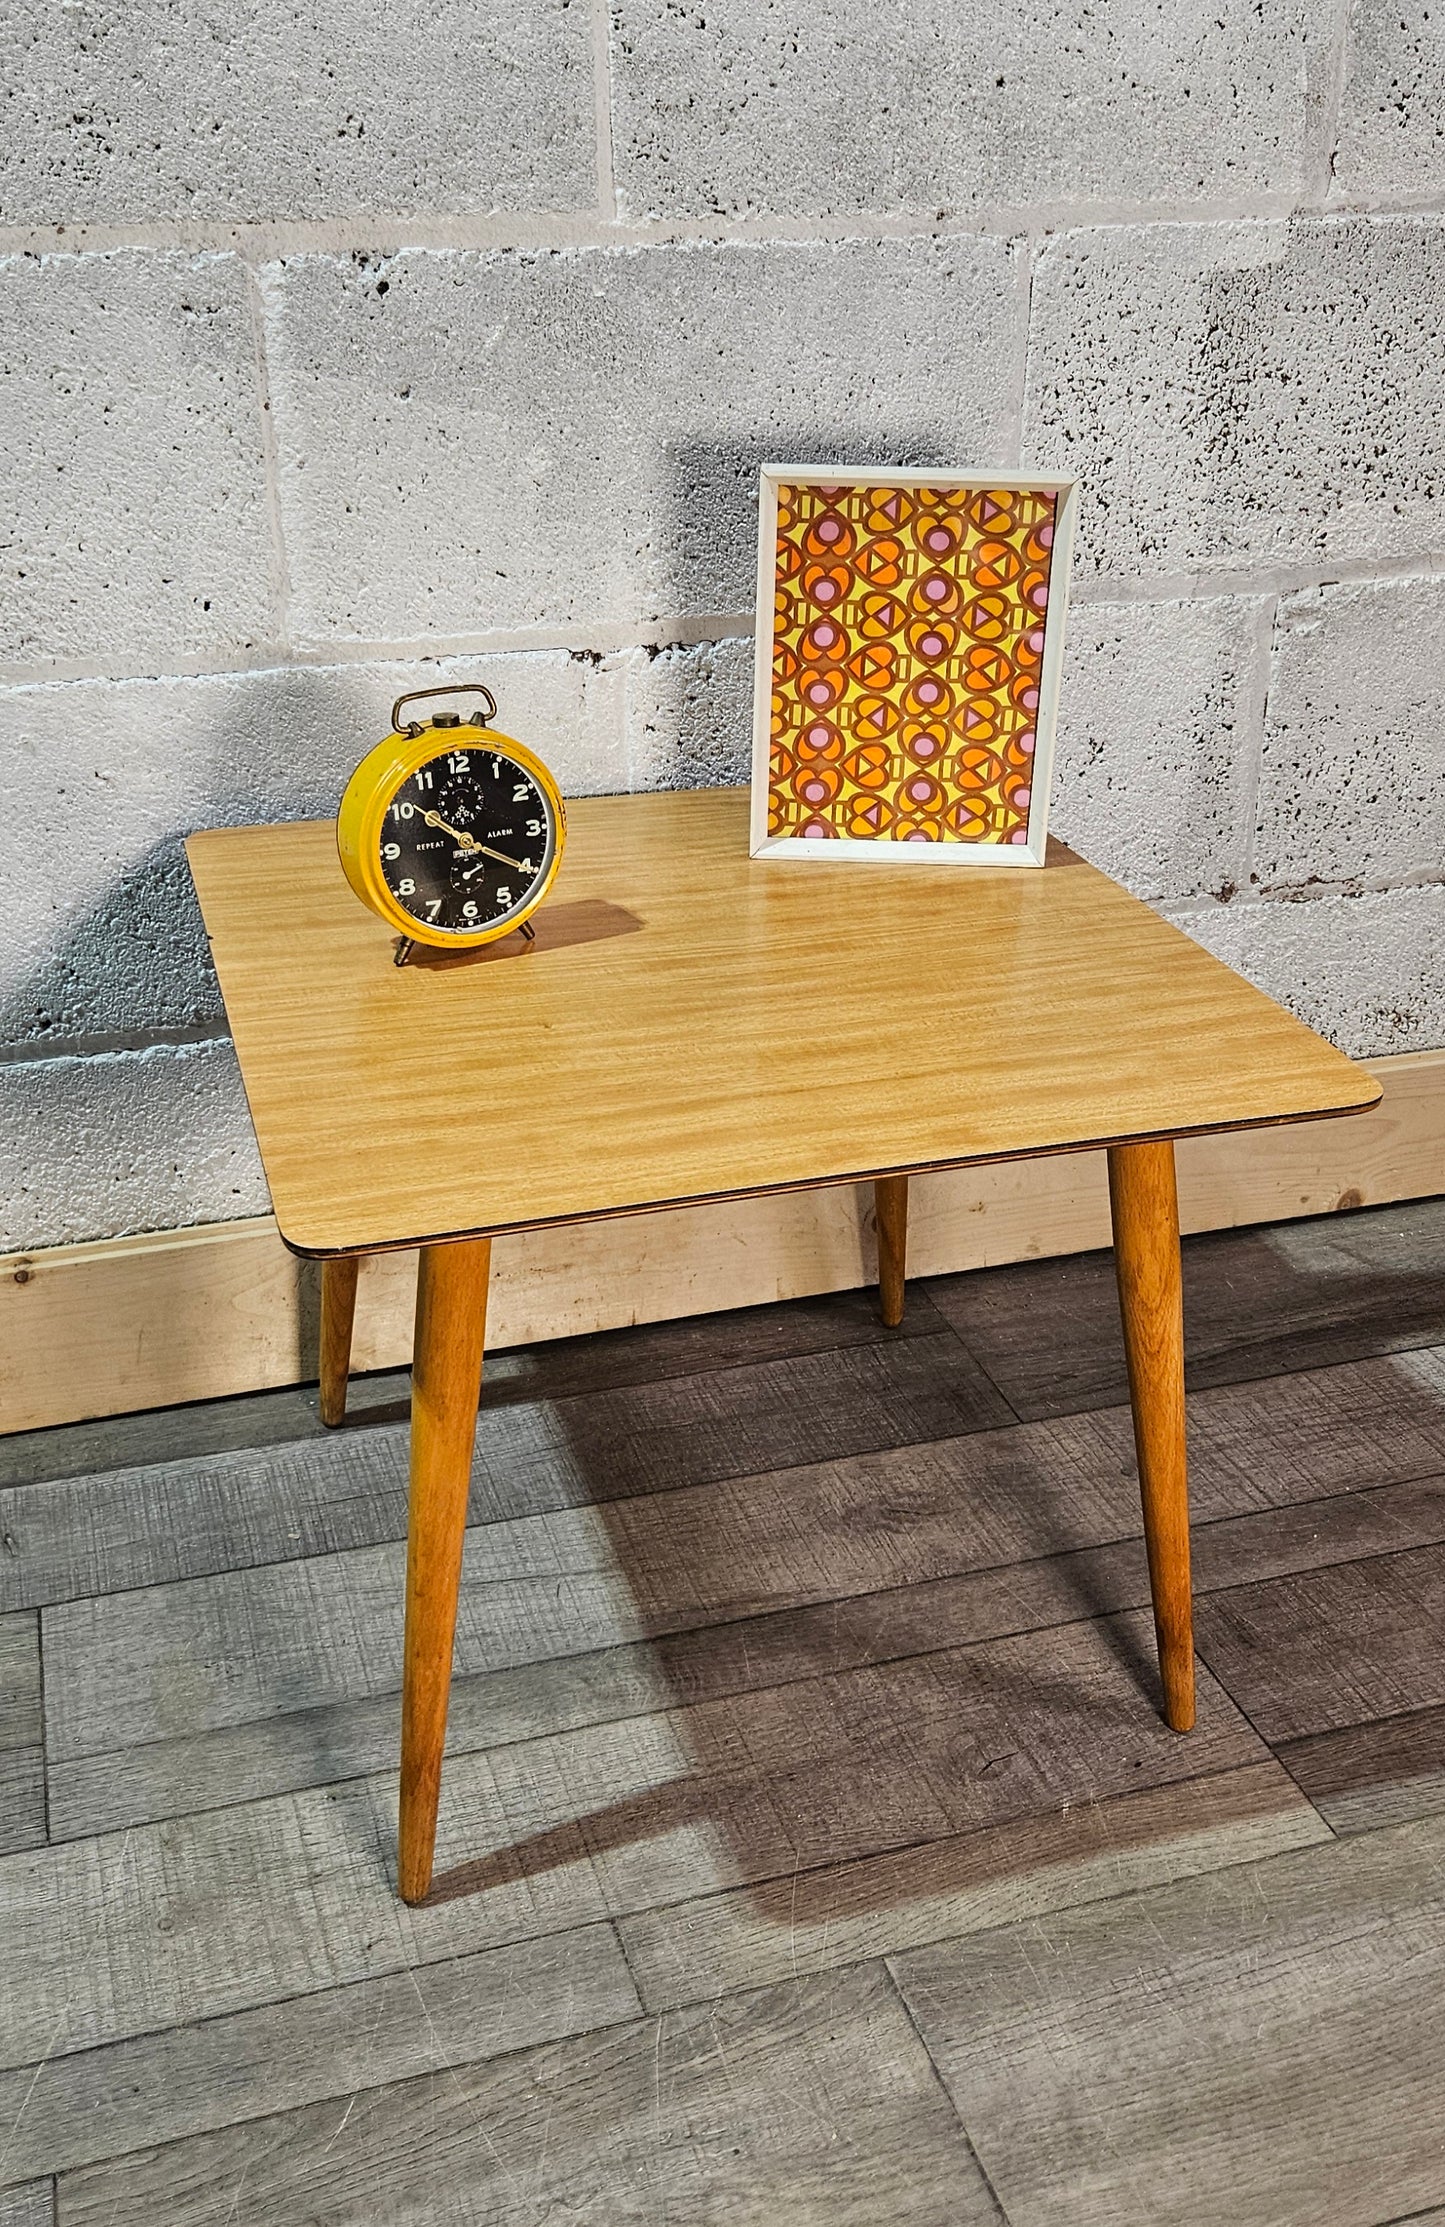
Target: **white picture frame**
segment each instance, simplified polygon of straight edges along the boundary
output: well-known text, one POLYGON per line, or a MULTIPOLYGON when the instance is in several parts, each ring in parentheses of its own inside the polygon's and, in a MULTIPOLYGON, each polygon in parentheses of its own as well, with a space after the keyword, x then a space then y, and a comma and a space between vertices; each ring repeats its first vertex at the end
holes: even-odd
POLYGON ((751 855, 757 858, 811 858, 944 867, 963 863, 1004 867, 1041 866, 1044 860, 1078 483, 1063 475, 1022 473, 1009 468, 890 470, 882 467, 769 463, 761 466, 750 839, 751 855), (965 839, 903 840, 887 835, 817 837, 770 833, 771 777, 779 488, 788 486, 897 490, 948 488, 971 492, 1024 491, 1053 493, 1055 504, 1034 727, 1033 771, 1024 839, 971 841, 965 839))

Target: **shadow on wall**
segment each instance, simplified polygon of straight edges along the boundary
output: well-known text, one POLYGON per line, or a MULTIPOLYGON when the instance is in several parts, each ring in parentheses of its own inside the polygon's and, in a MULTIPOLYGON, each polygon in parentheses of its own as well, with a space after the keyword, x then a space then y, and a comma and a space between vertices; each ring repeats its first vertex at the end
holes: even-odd
MULTIPOLYGON (((184 837, 195 828, 334 814, 343 783, 368 731, 355 683, 335 671, 300 669, 205 677, 199 680, 86 683, 33 695, 43 721, 51 701, 63 715, 30 745, 40 763, 63 764, 54 796, 61 867, 52 901, 67 923, 54 947, 40 949, 0 998, 0 1042, 12 1056, 39 1057, 76 1039, 149 1040, 214 1024, 224 1034, 221 1003, 184 854, 184 837), (101 715, 87 721, 84 694, 94 694, 101 715)), ((361 696, 381 701, 383 690, 369 674, 361 696)))
MULTIPOLYGON (((475 660, 455 658, 427 667, 293 668, 174 681, 78 684, 30 697, 42 731, 25 737, 42 784, 51 768, 53 787, 41 810, 52 818, 61 866, 51 904, 67 925, 54 948, 40 947, 0 992, 0 1044, 14 1056, 35 1056, 79 1038, 145 1039, 225 1024, 183 852, 184 834, 195 828, 333 815, 348 774, 406 678, 444 679, 475 660)), ((666 632, 672 619, 745 618, 755 595, 758 467, 765 461, 921 466, 959 461, 941 435, 840 437, 834 426, 780 426, 769 439, 684 445, 666 451, 658 526, 668 609, 638 620, 638 640, 666 632)))
POLYGON ((668 450, 668 504, 664 519, 666 577, 673 594, 672 610, 686 617, 752 612, 756 593, 759 471, 763 464, 826 465, 926 469, 957 465, 962 471, 986 467, 997 459, 961 457, 955 443, 939 432, 909 432, 891 440, 876 431, 841 437, 835 420, 826 426, 780 425, 765 444, 756 439, 740 442, 691 443, 668 450))

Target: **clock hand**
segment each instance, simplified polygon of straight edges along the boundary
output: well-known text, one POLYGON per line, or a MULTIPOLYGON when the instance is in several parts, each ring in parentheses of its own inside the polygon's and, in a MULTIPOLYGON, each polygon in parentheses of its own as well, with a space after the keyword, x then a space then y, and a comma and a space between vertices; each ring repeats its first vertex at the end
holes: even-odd
POLYGON ((453 828, 434 811, 424 809, 423 816, 425 823, 446 833, 465 850, 479 849, 484 847, 479 845, 474 837, 453 828))
POLYGON ((485 844, 477 843, 476 847, 487 855, 507 865, 517 872, 524 872, 529 870, 525 863, 516 860, 485 844))

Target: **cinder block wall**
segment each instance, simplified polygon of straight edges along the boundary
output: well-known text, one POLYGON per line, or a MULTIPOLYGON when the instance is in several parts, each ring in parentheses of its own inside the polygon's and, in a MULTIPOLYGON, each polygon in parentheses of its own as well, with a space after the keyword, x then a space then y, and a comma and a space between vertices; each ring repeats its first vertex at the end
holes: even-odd
POLYGON ((1445 1041, 1444 581, 1445 11, 1416 0, 1028 0, 1008 11, 967 0, 446 0, 66 3, 11 12, 1 198, 6 451, 0 1002, 0 1245, 32 1246, 263 1211, 266 1199, 178 844, 197 824, 325 812, 403 683, 484 677, 515 731, 538 738, 572 792, 740 779, 746 764, 756 463, 768 456, 1073 470, 1084 486, 1056 805, 1057 829, 1354 1052, 1411 1049, 1445 1041))

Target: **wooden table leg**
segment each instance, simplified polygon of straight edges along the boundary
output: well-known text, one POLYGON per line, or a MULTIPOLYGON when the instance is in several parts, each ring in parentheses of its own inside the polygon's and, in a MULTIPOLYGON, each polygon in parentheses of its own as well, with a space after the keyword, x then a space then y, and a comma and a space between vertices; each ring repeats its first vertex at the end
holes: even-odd
POLYGON ((1182 1285, 1173 1143, 1167 1141, 1110 1147, 1108 1155, 1114 1246, 1166 1722, 1176 1731, 1189 1731, 1195 1718, 1194 1671, 1185 1427, 1182 1285))
POLYGON ((320 1356, 320 1414, 324 1425, 337 1428, 345 1418, 354 1315, 360 1256, 350 1255, 323 1260, 321 1271, 320 1356))
POLYGON ((905 1175, 874 1179, 875 1222, 877 1230, 880 1308, 883 1322, 890 1327, 900 1324, 904 1313, 909 1178, 905 1175))
POLYGON ((420 1902, 430 1887, 450 1685, 455 1621, 484 1343, 490 1240, 424 1246, 420 1254, 412 1390, 409 1522, 405 1617, 399 1841, 399 1892, 408 1903, 420 1902))

